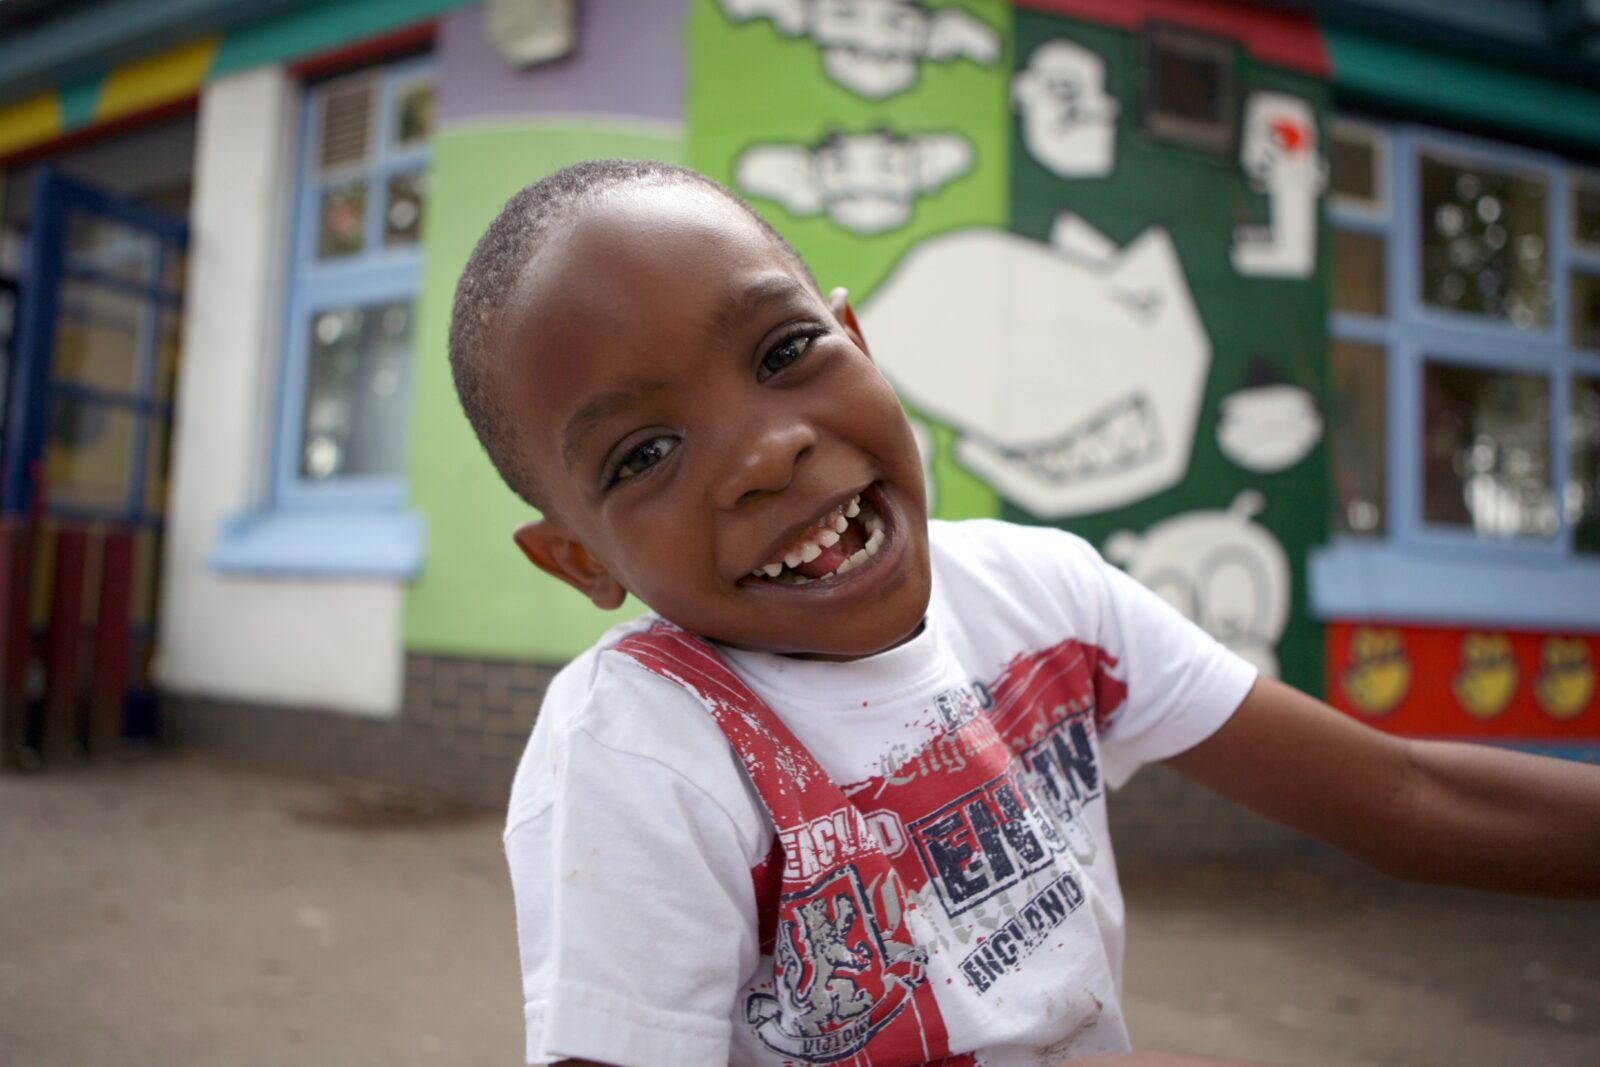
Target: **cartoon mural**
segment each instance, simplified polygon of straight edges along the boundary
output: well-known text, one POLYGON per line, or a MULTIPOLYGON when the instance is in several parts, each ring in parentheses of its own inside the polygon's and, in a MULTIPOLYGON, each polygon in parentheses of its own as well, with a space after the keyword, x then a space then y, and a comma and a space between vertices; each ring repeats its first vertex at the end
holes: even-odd
POLYGON ((917 0, 721 0, 723 10, 734 20, 768 19, 784 36, 808 38, 821 50, 824 72, 833 81, 870 100, 882 100, 915 87, 921 61, 945 62, 964 58, 989 67, 999 62, 1002 47, 998 33, 984 22, 956 6, 929 9, 917 0))
POLYGON ((899 135, 885 129, 863 134, 831 133, 814 147, 791 144, 764 144, 749 149, 739 158, 735 171, 735 187, 743 194, 775 200, 797 218, 823 213, 843 228, 862 235, 878 234, 905 224, 910 219, 918 196, 931 193, 970 170, 975 159, 971 144, 957 134, 899 135))
POLYGON ((1059 215, 1049 246, 993 230, 967 230, 936 237, 914 248, 863 309, 863 326, 885 371, 911 405, 957 430, 956 459, 1012 502, 1041 518, 1052 519, 1118 507, 1177 484, 1187 469, 1212 349, 1167 231, 1153 226, 1122 248, 1075 215, 1059 215))
POLYGON ((1586 643, 1580 639, 1551 636, 1543 642, 1540 653, 1540 671, 1534 680, 1533 691, 1540 707, 1553 718, 1564 721, 1574 718, 1587 709, 1595 695, 1595 669, 1586 643))
POLYGON ((1268 196, 1269 221, 1265 225, 1247 224, 1236 228, 1231 262, 1237 271, 1249 276, 1310 278, 1315 270, 1319 198, 1327 184, 1327 164, 1319 152, 1315 115, 1309 101, 1279 92, 1254 92, 1247 98, 1239 162, 1254 188, 1268 196))
POLYGON ((1265 676, 1279 676, 1275 647, 1287 623, 1290 599, 1290 567, 1282 546, 1267 529, 1251 520, 1265 507, 1261 494, 1249 489, 1239 494, 1228 509, 1193 511, 1159 522, 1142 536, 1126 531, 1112 535, 1105 547, 1105 557, 1125 567, 1132 576, 1159 595, 1225 645, 1254 664, 1265 676))
POLYGON ((1015 75, 1012 84, 1012 107, 1020 114, 1022 138, 1031 156, 1054 174, 1063 178, 1103 177, 1114 169, 1116 124, 1121 104, 1107 91, 1104 59, 1097 53, 1072 41, 1061 39, 1049 41, 1032 51, 1027 67, 1015 75))
POLYGON ((1510 640, 1503 634, 1475 634, 1468 634, 1461 644, 1460 663, 1453 680, 1453 689, 1464 710, 1474 717, 1482 719, 1493 718, 1506 710, 1516 693, 1519 675, 1510 640))
POLYGON ((1353 632, 1350 644, 1351 662, 1341 676, 1342 688, 1358 711, 1372 717, 1382 716, 1394 710, 1406 696, 1411 686, 1413 666, 1407 654, 1404 639, 1399 631, 1392 629, 1376 629, 1362 627, 1353 632))
POLYGON ((1240 388, 1222 399, 1217 431, 1218 443, 1224 455, 1242 468, 1258 473, 1276 472, 1289 468, 1304 458, 1322 437, 1323 421, 1314 397, 1305 389, 1287 382, 1267 360, 1257 358, 1252 363, 1240 388))

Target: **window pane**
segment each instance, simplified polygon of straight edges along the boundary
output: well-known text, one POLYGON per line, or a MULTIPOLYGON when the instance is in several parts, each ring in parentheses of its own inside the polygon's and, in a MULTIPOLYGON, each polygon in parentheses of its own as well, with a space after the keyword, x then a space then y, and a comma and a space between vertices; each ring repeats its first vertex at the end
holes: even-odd
POLYGON ((1374 134, 1336 126, 1333 131, 1330 162, 1332 191, 1335 196, 1375 207, 1380 201, 1378 170, 1378 151, 1374 134))
POLYGON ((299 471, 304 478, 321 481, 352 475, 389 475, 401 473, 409 388, 412 315, 410 301, 326 310, 312 317, 305 413, 299 471))
POLYGON ((56 380, 126 394, 134 393, 138 381, 140 344, 149 312, 144 301, 98 284, 68 278, 61 283, 55 350, 56 380))
POLYGON ((1483 370, 1429 362, 1424 369, 1424 519, 1431 524, 1469 527, 1485 537, 1551 536, 1557 527, 1550 452, 1550 393, 1548 380, 1542 376, 1483 370))
POLYGON ((111 219, 76 211, 68 214, 66 252, 69 267, 92 269, 129 282, 144 284, 153 283, 157 249, 157 239, 151 234, 139 231, 111 219))
POLYGON ((1600 275, 1574 271, 1571 276, 1571 344, 1582 347, 1600 348, 1600 275))
POLYGON ((419 238, 425 190, 425 170, 419 169, 390 176, 387 185, 387 204, 385 212, 385 245, 392 246, 415 244, 419 238))
POLYGON ((53 404, 46 459, 47 494, 51 504, 121 512, 130 506, 131 457, 136 430, 136 417, 129 410, 89 400, 58 395, 53 404))
POLYGON ((1377 316, 1386 314, 1385 240, 1383 236, 1336 229, 1334 236, 1334 272, 1332 288, 1333 307, 1337 310, 1377 316))
POLYGON ((1330 349, 1330 383, 1332 402, 1332 430, 1330 440, 1335 509, 1334 522, 1336 530, 1353 535, 1382 536, 1385 531, 1386 388, 1385 351, 1379 346, 1335 340, 1330 349))
POLYGON ((168 489, 168 474, 170 466, 171 424, 167 418, 153 416, 145 419, 146 442, 143 509, 147 515, 160 516, 165 514, 168 489))
POLYGON ((1523 175, 1455 164, 1422 156, 1422 234, 1423 298, 1431 305, 1507 321, 1522 329, 1540 329, 1549 323, 1551 296, 1546 239, 1546 189, 1543 181, 1523 175))
POLYGON ((431 135, 434 109, 434 87, 431 82, 421 82, 408 85, 400 89, 395 99, 393 141, 397 148, 413 147, 425 141, 431 135))
POLYGON ((1600 250, 1600 176, 1584 176, 1575 176, 1573 184, 1572 224, 1572 238, 1576 243, 1600 250))
POLYGON ((319 216, 318 258, 323 259, 342 257, 359 253, 362 249, 367 191, 365 182, 353 182, 325 190, 322 195, 319 216))
POLYGON ((362 165, 368 161, 370 133, 373 125, 374 82, 371 73, 362 73, 330 83, 321 89, 321 124, 318 141, 318 169, 324 174, 346 167, 362 165))
POLYGON ((1600 378, 1574 378, 1571 414, 1568 430, 1572 456, 1572 471, 1567 490, 1567 517, 1573 528, 1573 545, 1579 553, 1600 555, 1600 378))

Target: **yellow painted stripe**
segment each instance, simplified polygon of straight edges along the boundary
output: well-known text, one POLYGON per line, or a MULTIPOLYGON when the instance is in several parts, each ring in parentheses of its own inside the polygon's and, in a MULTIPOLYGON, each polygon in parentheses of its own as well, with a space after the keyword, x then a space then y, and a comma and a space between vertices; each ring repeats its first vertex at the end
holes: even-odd
POLYGON ((64 122, 60 100, 56 92, 49 92, 0 108, 0 157, 43 143, 63 133, 64 122))
POLYGON ((218 36, 211 35, 114 70, 106 77, 95 110, 95 122, 101 122, 145 110, 189 96, 198 91, 215 58, 219 43, 218 36))

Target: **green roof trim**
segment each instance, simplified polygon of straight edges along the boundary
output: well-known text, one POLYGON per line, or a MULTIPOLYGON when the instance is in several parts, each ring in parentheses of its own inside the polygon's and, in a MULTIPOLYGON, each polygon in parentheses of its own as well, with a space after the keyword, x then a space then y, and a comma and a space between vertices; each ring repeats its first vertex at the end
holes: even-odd
POLYGON ((336 3, 325 3, 227 32, 209 76, 215 78, 263 64, 276 63, 311 55, 437 17, 476 0, 346 0, 336 3))
POLYGON ((1333 26, 1322 27, 1331 60, 1336 90, 1404 104, 1443 118, 1462 119, 1600 146, 1600 92, 1487 64, 1464 57, 1431 51, 1333 26))

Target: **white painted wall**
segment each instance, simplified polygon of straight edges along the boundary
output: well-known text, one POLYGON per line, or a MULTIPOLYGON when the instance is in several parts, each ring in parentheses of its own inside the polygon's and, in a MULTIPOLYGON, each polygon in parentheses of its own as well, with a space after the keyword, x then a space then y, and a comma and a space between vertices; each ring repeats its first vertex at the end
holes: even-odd
POLYGON ((206 562, 223 519, 258 505, 267 479, 279 382, 284 272, 292 219, 292 189, 300 92, 298 84, 280 68, 261 68, 208 83, 201 96, 182 360, 176 403, 158 677, 170 691, 260 702, 336 709, 379 716, 396 715, 401 704, 403 585, 397 581, 219 575, 206 562))

